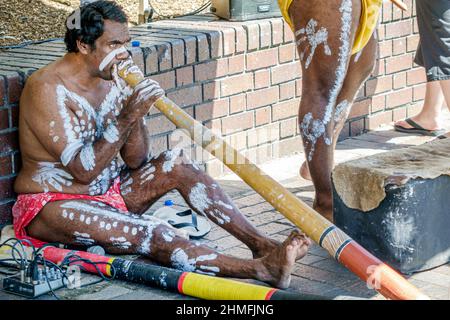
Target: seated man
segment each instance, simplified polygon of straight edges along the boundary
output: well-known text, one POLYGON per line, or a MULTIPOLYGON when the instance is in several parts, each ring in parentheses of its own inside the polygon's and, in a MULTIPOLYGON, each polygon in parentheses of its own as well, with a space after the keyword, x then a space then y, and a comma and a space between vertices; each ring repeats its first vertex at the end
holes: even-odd
POLYGON ((349 114, 351 106, 360 87, 373 69, 376 55, 376 41, 374 32, 383 0, 278 0, 284 17, 294 32, 302 69, 302 97, 299 109, 299 126, 303 141, 306 159, 300 170, 300 176, 313 181, 315 189, 314 209, 332 221, 332 194, 331 175, 334 159, 334 150, 340 133, 349 114))
POLYGON ((231 277, 259 279, 279 288, 288 287, 294 262, 306 254, 311 240, 295 231, 281 244, 267 238, 251 225, 213 179, 193 165, 177 150, 167 151, 155 158, 148 159, 149 143, 144 117, 154 102, 165 93, 155 82, 147 78, 135 91, 125 87, 113 76, 117 63, 130 58, 124 46, 130 40, 125 13, 114 2, 98 1, 81 7, 81 29, 67 29, 65 40, 68 52, 65 56, 33 74, 27 81, 20 101, 20 142, 23 165, 14 187, 19 196, 13 210, 15 232, 18 238, 28 239, 38 246, 46 242, 58 242, 70 245, 99 245, 112 254, 141 254, 161 263, 184 270, 231 277), (223 255, 205 246, 191 242, 178 230, 161 220, 142 214, 158 199, 169 191, 177 189, 193 210, 206 216, 247 245, 253 253, 253 261, 223 255))

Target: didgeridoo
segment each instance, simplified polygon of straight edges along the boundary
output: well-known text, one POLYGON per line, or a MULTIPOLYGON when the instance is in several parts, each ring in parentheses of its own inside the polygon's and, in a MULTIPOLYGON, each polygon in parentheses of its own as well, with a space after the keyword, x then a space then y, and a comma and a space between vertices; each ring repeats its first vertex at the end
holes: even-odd
MULTIPOLYGON (((260 169, 248 159, 207 128, 195 120, 174 103, 166 97, 162 97, 155 102, 155 107, 177 126, 189 132, 191 139, 220 160, 241 178, 275 208, 310 237, 314 241, 327 250, 329 254, 385 297, 391 299, 413 300, 420 299, 429 299, 392 268, 385 264, 362 247, 341 230, 303 202, 260 169)), ((134 68, 119 68, 117 73, 133 88, 143 80, 142 72, 134 68)))

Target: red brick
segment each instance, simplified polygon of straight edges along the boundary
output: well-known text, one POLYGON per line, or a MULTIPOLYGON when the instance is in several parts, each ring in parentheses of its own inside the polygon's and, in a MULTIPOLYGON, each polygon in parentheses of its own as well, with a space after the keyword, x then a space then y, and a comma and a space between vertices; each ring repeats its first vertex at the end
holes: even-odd
POLYGON ((13 132, 5 133, 0 135, 0 153, 6 153, 18 150, 19 146, 18 139, 18 132, 16 131, 17 132, 13 132))
POLYGON ((282 64, 280 63, 290 62, 294 60, 295 56, 296 47, 295 46, 292 42, 291 44, 289 44, 281 46, 278 48, 279 52, 278 51, 279 63, 282 64))
POLYGON ((392 12, 393 7, 392 3, 388 2, 384 2, 382 6, 382 22, 390 22, 392 18, 392 12))
POLYGON ((412 34, 412 23, 410 19, 396 22, 389 23, 385 25, 386 31, 386 37, 387 39, 403 37, 412 34))
POLYGON ((246 109, 247 103, 247 99, 246 94, 237 94, 239 95, 232 96, 228 99, 230 99, 230 104, 229 108, 230 110, 230 114, 232 114, 243 111, 246 109))
POLYGON ((5 90, 6 92, 5 85, 5 81, 3 77, 1 75, 0 78, 0 107, 4 105, 6 101, 6 97, 5 90))
POLYGON ((246 29, 247 35, 247 50, 250 51, 254 50, 259 48, 259 26, 256 24, 245 24, 243 29, 246 29))
POLYGON ((254 52, 247 54, 246 59, 247 70, 250 71, 270 67, 276 65, 278 62, 278 53, 277 48, 271 48, 273 49, 268 49, 254 52))
POLYGON ((302 140, 300 136, 296 136, 296 137, 284 139, 274 143, 273 146, 273 158, 278 158, 288 156, 296 153, 303 152, 303 147, 302 140))
POLYGON ((222 120, 220 119, 212 119, 214 120, 207 121, 204 125, 208 128, 215 133, 220 135, 222 131, 221 132, 222 124, 222 120))
POLYGON ((270 107, 266 107, 262 108, 256 109, 255 116, 255 122, 256 126, 260 126, 269 123, 271 120, 271 116, 270 107))
POLYGON ((295 81, 293 81, 289 82, 280 84, 280 101, 293 98, 296 96, 296 85, 295 81))
POLYGON ((407 37, 407 51, 410 52, 415 52, 417 49, 420 38, 419 35, 414 35, 407 37))
POLYGON ((364 116, 369 114, 370 112, 371 99, 370 98, 366 98, 366 99, 359 101, 354 102, 348 117, 350 119, 364 116))
POLYGON ((186 64, 188 65, 196 62, 197 50, 197 38, 193 36, 184 36, 183 39, 185 43, 185 47, 186 53, 185 51, 186 64))
POLYGON ((366 94, 371 95, 389 91, 392 89, 392 76, 381 76, 383 77, 378 77, 367 81, 365 85, 366 85, 366 94))
POLYGON ((239 132, 239 133, 231 135, 227 137, 226 138, 227 143, 228 143, 234 148, 239 151, 242 150, 246 149, 247 145, 247 132, 239 132))
POLYGON ((175 125, 166 117, 163 115, 155 117, 146 120, 147 127, 149 132, 149 135, 152 136, 170 132, 176 129, 175 125))
POLYGON ((211 81, 213 82, 206 83, 202 85, 203 91, 203 100, 206 101, 216 99, 220 97, 220 82, 218 81, 211 81))
POLYGON ((393 109, 393 121, 399 121, 397 120, 405 119, 407 116, 407 111, 406 107, 401 107, 403 108, 397 108, 393 109))
POLYGON ((272 42, 272 33, 270 21, 266 20, 261 20, 257 22, 260 28, 260 48, 265 48, 271 46, 272 42))
POLYGON ((284 43, 286 43, 293 42, 295 39, 293 32, 289 25, 284 21, 283 25, 284 31, 284 43))
POLYGON ((373 130, 384 124, 388 124, 392 122, 392 112, 391 110, 389 111, 385 111, 370 115, 366 118, 365 119, 366 121, 365 128, 369 130, 373 130))
POLYGON ((14 205, 14 201, 11 201, 6 203, 0 204, 0 225, 12 224, 12 206, 14 205))
MULTIPOLYGON (((349 126, 349 135, 352 136, 357 136, 363 134, 365 130, 365 119, 358 119, 360 120, 353 121, 348 124, 349 126)), ((343 130, 344 131, 345 127, 343 130)))
POLYGON ((17 128, 19 124, 19 106, 11 106, 10 110, 12 123, 12 128, 17 128))
POLYGON ((228 114, 229 103, 228 99, 220 99, 209 102, 201 104, 195 106, 195 116, 196 120, 201 121, 205 121, 222 117, 228 114))
POLYGON ((283 41, 283 21, 280 19, 272 19, 270 21, 272 29, 272 45, 278 45, 282 43, 283 41))
POLYGON ((158 82, 162 89, 167 90, 169 90, 175 88, 175 72, 173 71, 170 71, 166 72, 152 75, 150 78, 158 82))
POLYGON ((186 67, 180 68, 176 70, 176 81, 177 87, 183 86, 185 85, 192 84, 193 82, 193 67, 191 66, 186 67))
POLYGON ((172 54, 170 45, 167 43, 163 44, 161 44, 156 46, 157 50, 158 58, 159 71, 165 71, 171 69, 172 69, 172 54))
POLYGON ((150 146, 150 150, 152 155, 157 155, 164 151, 168 149, 168 136, 166 135, 162 135, 164 136, 155 137, 151 137, 150 140, 151 141, 150 146))
POLYGON ((227 117, 221 119, 222 121, 222 135, 226 135, 240 131, 242 131, 253 127, 254 117, 253 112, 246 112, 242 113, 227 117))
POLYGON ((271 81, 272 85, 281 83, 296 79, 296 78, 300 77, 300 64, 297 62, 291 62, 293 63, 288 63, 274 67, 272 69, 271 81))
POLYGON ((250 92, 247 95, 247 110, 253 109, 264 106, 270 105, 278 101, 279 99, 279 90, 278 86, 274 86, 269 88, 261 89, 256 91, 250 92))
POLYGON ((414 68, 416 69, 408 70, 407 73, 407 85, 409 86, 417 84, 426 82, 426 77, 425 72, 423 68, 414 68))
POLYGON ((224 76, 228 74, 228 59, 219 59, 196 65, 195 66, 195 81, 198 82, 219 78, 224 76))
POLYGON ((254 85, 255 89, 265 88, 269 86, 270 84, 270 71, 266 69, 267 70, 260 70, 255 72, 254 75, 254 79, 255 83, 254 85))
POLYGON ((302 93, 302 79, 298 79, 295 81, 296 85, 296 97, 301 97, 302 93))
POLYGON ((289 118, 290 117, 297 116, 300 102, 300 99, 291 99, 293 100, 288 100, 277 104, 272 106, 272 121, 277 121, 283 119, 289 118))
POLYGON ((23 84, 19 74, 12 74, 7 77, 8 85, 8 100, 10 104, 19 102, 20 96, 23 88, 23 84))
MULTIPOLYGON (((268 125, 251 130, 248 131, 248 147, 251 147, 264 144, 278 140, 280 138, 279 133, 279 123, 273 123, 268 125)), ((294 132, 295 130, 295 122, 294 124, 294 132)))
POLYGON ((387 40, 389 41, 384 41, 379 43, 379 58, 383 58, 391 56, 393 51, 393 47, 392 40, 387 40))
POLYGON ((387 97, 386 104, 387 108, 395 108, 393 107, 404 105, 408 103, 412 102, 412 88, 409 87, 409 88, 398 90, 388 94, 387 97))
POLYGON ((393 20, 397 20, 402 18, 402 15, 403 11, 396 6, 394 6, 393 9, 393 20))
POLYGON ((184 41, 180 39, 171 39, 170 41, 172 48, 172 58, 173 68, 176 68, 185 65, 185 57, 186 55, 184 41))
POLYGON ((386 95, 382 95, 373 96, 372 98, 371 111, 371 113, 374 113, 385 109, 386 103, 385 104, 386 99, 386 95))
POLYGON ((398 38, 393 41, 393 55, 398 55, 403 54, 407 52, 407 47, 405 38, 398 38))
POLYGON ((413 101, 416 101, 425 99, 426 89, 426 84, 420 84, 422 85, 414 86, 413 91, 413 101))
POLYGON ((0 179, 0 191, 1 199, 5 199, 15 197, 14 188, 14 178, 4 178, 0 179))
POLYGON ((234 54, 236 50, 235 29, 233 28, 221 28, 221 30, 223 37, 223 51, 224 56, 226 56, 234 54))
POLYGON ((407 54, 403 55, 389 58, 386 59, 386 74, 396 73, 397 72, 411 68, 412 64, 412 58, 411 54, 407 54))
POLYGON ((412 2, 412 0, 403 0, 403 1, 406 5, 408 8, 408 10, 402 11, 402 19, 409 18, 412 16, 412 13, 414 5, 412 2))
POLYGON ((244 72, 245 68, 245 56, 244 54, 240 54, 240 55, 233 56, 229 58, 228 65, 228 75, 231 75, 244 72))
POLYGON ((245 92, 253 88, 253 74, 249 73, 245 74, 229 77, 225 79, 221 80, 221 96, 223 97, 240 93, 245 92))
POLYGON ((0 131, 5 129, 9 128, 9 110, 7 109, 2 109, 4 110, 0 110, 0 131))
POLYGON ((145 73, 146 75, 153 74, 157 72, 158 72, 158 53, 155 46, 151 47, 145 48, 147 52, 148 51, 146 58, 145 56, 145 73))
POLYGON ((280 138, 284 138, 294 136, 296 133, 297 118, 293 118, 289 119, 280 123, 280 138))
POLYGON ((13 173, 16 174, 18 173, 22 166, 22 160, 20 154, 14 154, 13 159, 14 157, 14 162, 13 173))
POLYGON ((202 102, 202 90, 201 86, 198 85, 196 86, 180 89, 177 90, 166 95, 170 99, 179 106, 182 107, 198 104, 198 103, 202 102))
POLYGON ((423 103, 414 103, 407 106, 407 116, 409 117, 413 116, 417 114, 421 111, 423 107, 423 103))
POLYGON ((245 29, 241 26, 236 26, 236 53, 242 53, 246 51, 247 47, 247 35, 245 29))
POLYGON ((0 157, 0 177, 9 175, 13 173, 12 166, 11 155, 6 155, 8 156, 4 156, 0 157))
POLYGON ((394 84, 393 88, 396 89, 400 89, 405 87, 406 85, 406 72, 401 72, 403 73, 394 74, 393 80, 394 84))

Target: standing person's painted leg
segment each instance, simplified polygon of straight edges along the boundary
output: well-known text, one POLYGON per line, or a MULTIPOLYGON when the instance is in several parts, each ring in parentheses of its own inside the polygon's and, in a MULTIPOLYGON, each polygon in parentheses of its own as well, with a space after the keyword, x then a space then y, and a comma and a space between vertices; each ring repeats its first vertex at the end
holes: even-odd
MULTIPOLYGON (((373 70, 376 58, 377 46, 376 34, 375 32, 371 39, 364 49, 351 57, 346 77, 343 86, 339 95, 333 117, 334 124, 333 139, 333 151, 335 150, 338 139, 347 119, 356 95, 363 84, 373 70)), ((300 170, 300 174, 304 179, 311 180, 310 174, 308 168, 306 160, 302 165, 300 170)))
POLYGON ((335 110, 346 76, 352 48, 361 12, 361 0, 321 0, 312 2, 305 0, 296 0, 290 6, 289 13, 294 24, 297 47, 302 64, 303 76, 302 98, 299 111, 299 123, 308 164, 316 193, 314 208, 330 220, 332 215, 331 176, 333 161, 334 130, 335 126, 334 119, 335 110))
POLYGON ((239 210, 221 188, 219 184, 184 156, 181 149, 174 149, 165 152, 144 164, 138 170, 129 170, 122 173, 122 194, 129 209, 134 212, 143 213, 158 199, 171 190, 177 190, 193 210, 199 214, 204 215, 248 246, 256 258, 264 256, 279 245, 279 243, 265 236, 253 226, 239 210))

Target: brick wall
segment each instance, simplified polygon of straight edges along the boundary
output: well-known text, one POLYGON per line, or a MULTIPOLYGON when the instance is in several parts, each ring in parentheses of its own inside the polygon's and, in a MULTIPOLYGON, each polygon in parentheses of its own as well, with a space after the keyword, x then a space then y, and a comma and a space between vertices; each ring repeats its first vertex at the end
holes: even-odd
MULTIPOLYGON (((282 156, 286 156, 302 150, 296 115, 301 96, 301 73, 291 31, 280 18, 236 23, 215 20, 212 16, 197 16, 169 21, 161 21, 133 28, 131 32, 133 39, 140 40, 141 48, 133 48, 133 59, 148 75, 159 82, 169 97, 199 121, 224 137, 230 143, 258 163, 282 156)), ((384 3, 379 31, 379 58, 373 74, 361 89, 346 125, 341 134, 341 139, 352 136, 415 113, 419 109, 424 96, 425 78, 423 70, 412 64, 418 39, 413 7, 410 0, 406 2, 412 10, 403 14, 389 3, 384 3)), ((10 210, 14 198, 12 184, 20 165, 17 134, 18 99, 27 75, 65 54, 62 42, 51 42, 0 53, 0 225, 10 218, 10 210)), ((148 117, 153 152, 158 152, 174 146, 176 142, 173 138, 174 125, 156 110, 152 110, 148 117)), ((217 160, 197 149, 193 156, 198 160, 203 160, 209 173, 215 177, 225 172, 224 166, 217 160)))

